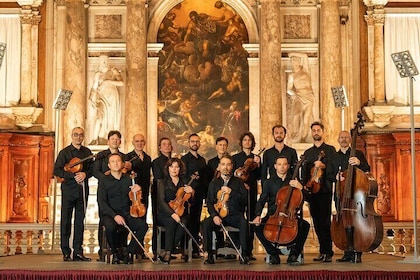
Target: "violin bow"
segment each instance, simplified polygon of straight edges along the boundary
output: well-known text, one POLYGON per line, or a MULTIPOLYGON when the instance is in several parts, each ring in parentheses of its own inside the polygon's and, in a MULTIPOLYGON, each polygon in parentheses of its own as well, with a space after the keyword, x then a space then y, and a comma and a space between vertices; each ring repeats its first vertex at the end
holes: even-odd
POLYGON ((230 235, 227 230, 223 224, 222 222, 221 225, 222 229, 225 234, 229 239, 233 246, 235 250, 238 254, 242 261, 243 262, 245 262, 243 257, 241 253, 233 241, 230 235))
POLYGON ((205 252, 202 249, 196 239, 192 236, 191 232, 190 232, 182 221, 180 221, 178 222, 185 231, 189 237, 193 240, 195 244, 203 255, 204 255, 205 252))
POLYGON ((153 258, 150 257, 150 256, 138 239, 134 234, 131 229, 130 229, 126 223, 124 223, 123 226, 129 231, 131 235, 135 240, 144 252, 145 254, 150 260, 153 264, 155 263, 153 259, 153 258))

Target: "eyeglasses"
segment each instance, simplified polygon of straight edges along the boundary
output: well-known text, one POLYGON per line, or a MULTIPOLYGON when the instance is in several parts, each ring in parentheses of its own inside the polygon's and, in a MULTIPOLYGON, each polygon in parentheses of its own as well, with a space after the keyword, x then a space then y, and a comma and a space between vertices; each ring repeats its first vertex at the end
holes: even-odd
POLYGON ((84 133, 73 133, 73 137, 84 137, 84 133))

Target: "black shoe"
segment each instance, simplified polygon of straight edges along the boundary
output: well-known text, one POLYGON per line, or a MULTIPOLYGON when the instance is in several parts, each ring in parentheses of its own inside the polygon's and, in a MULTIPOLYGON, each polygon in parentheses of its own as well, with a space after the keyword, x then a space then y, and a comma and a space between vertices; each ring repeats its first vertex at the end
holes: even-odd
POLYGON ((112 264, 119 264, 121 263, 117 253, 113 253, 112 258, 112 264))
POLYGON ((169 251, 164 252, 166 251, 162 252, 158 257, 158 259, 161 263, 166 264, 170 264, 171 256, 171 252, 169 251))
POLYGON ((68 261, 72 261, 71 256, 70 258, 70 254, 65 254, 63 257, 63 261, 66 261, 64 262, 68 261))
POLYGON ((332 262, 332 255, 328 254, 326 254, 324 258, 323 262, 332 262))
POLYGON ((326 257, 326 254, 321 254, 317 257, 313 258, 313 261, 324 261, 326 257))
POLYGON ((352 262, 353 258, 354 260, 353 254, 344 254, 342 258, 335 260, 338 262, 352 262))
POLYGON ((269 264, 276 265, 280 264, 281 263, 279 255, 275 254, 271 255, 270 254, 270 259, 269 264))
POLYGON ((75 254, 77 255, 73 255, 73 261, 80 261, 87 262, 91 261, 91 258, 87 257, 86 257, 82 254, 75 254))
POLYGON ((244 256, 242 261, 242 259, 240 259, 240 264, 248 265, 251 264, 249 260, 249 257, 244 256))
POLYGON ((226 256, 222 254, 217 254, 216 257, 216 259, 224 259, 226 256))
POLYGON ((255 256, 251 255, 249 258, 250 261, 254 261, 258 259, 255 258, 255 256))
POLYGON ((287 262, 288 264, 293 266, 297 266, 301 264, 298 260, 298 256, 294 254, 290 254, 287 260, 287 262))
POLYGON ((204 264, 213 264, 215 263, 214 256, 212 255, 208 255, 208 257, 204 262, 204 264))
POLYGON ((202 257, 199 252, 193 252, 192 255, 193 260, 194 259, 198 259, 202 257))

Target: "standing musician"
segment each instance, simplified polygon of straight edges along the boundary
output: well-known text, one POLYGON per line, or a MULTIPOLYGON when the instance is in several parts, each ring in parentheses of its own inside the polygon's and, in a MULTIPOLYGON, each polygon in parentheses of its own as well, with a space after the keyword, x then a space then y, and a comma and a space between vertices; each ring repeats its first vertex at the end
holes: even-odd
MULTIPOLYGON (((134 150, 126 154, 125 159, 128 170, 132 170, 136 174, 135 179, 135 183, 141 187, 142 199, 141 197, 141 202, 148 210, 148 201, 150 185, 151 172, 151 167, 152 163, 151 158, 144 150, 146 142, 145 136, 141 134, 137 134, 133 136, 132 143, 134 147, 134 150)), ((144 254, 142 251, 142 258, 144 259, 148 258, 144 254)), ((146 215, 144 215, 143 219, 146 219, 146 215)))
POLYGON ((210 184, 207 199, 207 205, 210 216, 203 221, 203 232, 205 243, 207 247, 208 257, 204 264, 214 264, 215 261, 212 249, 212 232, 220 228, 220 226, 231 226, 239 228, 239 239, 243 257, 240 258, 240 264, 250 264, 249 260, 248 235, 248 224, 244 217, 244 211, 247 204, 247 191, 242 180, 236 177, 232 176, 233 164, 232 158, 228 155, 223 155, 220 160, 219 167, 221 174, 220 178, 215 178, 210 184), (226 202, 228 210, 225 217, 218 212, 217 211, 214 205, 218 202, 218 195, 220 198, 223 194, 223 197, 229 196, 226 202))
MULTIPOLYGON (((124 159, 125 154, 119 151, 119 148, 121 144, 121 133, 115 130, 111 130, 108 134, 107 139, 108 145, 108 149, 102 151, 97 154, 97 158, 94 163, 93 168, 93 175, 98 181, 98 186, 102 180, 106 177, 105 173, 109 173, 108 156, 113 153, 119 153, 124 159)), ((99 207, 99 220, 98 237, 99 249, 98 253, 100 258, 102 251, 102 235, 103 235, 101 219, 101 210, 99 207)))
MULTIPOLYGON (((236 172, 238 168, 244 167, 245 162, 249 159, 253 159, 253 170, 251 166, 247 172, 249 176, 244 183, 248 190, 247 217, 248 221, 252 221, 255 217, 255 206, 257 201, 258 189, 257 182, 260 178, 261 174, 261 160, 260 156, 252 153, 253 149, 254 149, 256 144, 254 135, 250 132, 246 132, 241 135, 239 144, 243 152, 236 154, 232 157, 233 163, 233 168, 235 176, 237 175, 236 172)), ((248 247, 250 252, 250 260, 256 260, 252 254, 254 237, 254 227, 250 226, 249 231, 248 247)))
POLYGON ((83 244, 84 221, 88 196, 88 180, 92 175, 92 161, 88 160, 76 166, 75 170, 67 170, 66 166, 73 158, 83 159, 92 155, 92 152, 87 147, 81 146, 84 139, 84 130, 80 127, 75 127, 71 133, 72 143, 59 152, 54 167, 54 175, 64 179, 61 185, 62 196, 61 209, 60 242, 63 255, 63 261, 71 261, 71 249, 69 243, 71 232, 71 221, 74 208, 75 215, 74 219, 73 256, 73 261, 90 261, 91 259, 83 255, 82 242, 83 244))
MULTIPOLYGON (((350 157, 351 149, 350 145, 351 141, 351 134, 347 131, 341 131, 338 138, 338 142, 340 146, 339 150, 334 154, 331 161, 329 161, 327 169, 327 178, 333 183, 339 180, 344 182, 344 177, 340 175, 346 170, 347 170, 349 165, 357 166, 360 169, 365 172, 370 172, 370 167, 362 151, 356 149, 355 157, 350 157)), ((356 252, 345 249, 343 258, 337 259, 337 262, 353 262, 360 263, 361 261, 362 252, 356 252)), ((339 199, 336 197, 336 190, 334 193, 334 200, 339 199)))
POLYGON ((124 226, 125 224, 131 230, 139 241, 142 242, 147 231, 148 226, 144 217, 133 217, 130 210, 131 201, 129 196, 131 191, 134 194, 142 190, 138 184, 133 184, 132 180, 128 174, 121 173, 124 165, 122 156, 118 153, 113 153, 108 156, 108 165, 110 170, 110 174, 105 176, 100 180, 98 188, 98 201, 100 212, 101 224, 105 226, 107 239, 113 255, 112 264, 119 264, 121 261, 125 263, 133 263, 133 254, 140 254, 141 248, 133 237, 127 247, 127 237, 128 233, 124 226), (121 247, 122 254, 118 253, 121 247))
MULTIPOLYGON (((290 186, 302 190, 302 184, 297 180, 291 180, 291 176, 288 172, 290 165, 286 156, 279 156, 275 161, 274 168, 277 172, 264 182, 262 193, 256 205, 255 218, 252 223, 257 225, 255 232, 261 243, 270 257, 270 264, 280 264, 280 250, 266 238, 263 232, 264 230, 264 226, 271 215, 273 215, 276 211, 278 206, 276 204, 277 194, 282 187, 290 186), (263 218, 260 217, 266 202, 268 202, 268 214, 263 218)), ((298 226, 296 238, 289 244, 280 244, 283 245, 290 245, 290 253, 286 262, 291 265, 300 265, 298 258, 303 251, 304 244, 307 238, 310 226, 308 222, 302 218, 301 205, 298 210, 298 226)))
POLYGON ((170 158, 165 165, 165 174, 164 178, 158 180, 157 195, 158 208, 157 221, 159 225, 165 225, 166 230, 164 251, 159 252, 158 258, 161 263, 169 264, 171 259, 171 254, 177 245, 185 235, 185 231, 180 222, 181 222, 187 227, 190 214, 189 203, 187 200, 182 204, 180 209, 172 209, 170 205, 172 202, 179 198, 177 194, 192 196, 194 195, 193 187, 185 185, 182 176, 185 171, 185 165, 179 158, 170 158))
POLYGON ((317 234, 320 246, 319 251, 319 255, 313 259, 314 261, 325 262, 331 262, 334 253, 332 249, 331 226, 331 183, 327 181, 325 171, 327 163, 331 158, 335 152, 335 148, 332 146, 325 143, 323 139, 324 125, 318 121, 311 124, 311 131, 314 141, 314 145, 303 153, 306 163, 302 169, 302 180, 304 187, 304 194, 305 198, 309 203, 309 208, 313 221, 316 234, 317 234), (317 183, 317 187, 313 185, 317 183), (318 191, 315 193, 315 188, 318 191), (314 176, 319 178, 313 178, 314 176), (315 172, 318 174, 313 174, 315 172))
POLYGON ((265 151, 263 155, 262 173, 261 178, 261 183, 264 184, 264 181, 276 173, 274 166, 276 160, 278 156, 282 155, 287 157, 289 164, 290 162, 289 174, 292 174, 298 158, 297 153, 295 149, 288 146, 284 143, 287 131, 285 127, 281 125, 275 125, 272 129, 272 133, 275 143, 273 147, 265 151))
MULTIPOLYGON (((190 224, 190 229, 191 233, 196 240, 199 240, 200 222, 202 207, 204 198, 207 193, 208 185, 206 170, 206 160, 197 152, 200 147, 200 138, 195 132, 189 136, 188 141, 190 151, 181 158, 184 163, 186 167, 185 180, 188 180, 193 174, 197 172, 199 176, 198 180, 193 181, 191 185, 195 192, 195 196, 191 201, 190 224)), ((199 258, 201 257, 198 246, 194 243, 193 247, 193 251, 192 258, 199 258)))
MULTIPOLYGON (((156 259, 157 257, 157 206, 157 194, 158 180, 164 178, 165 174, 165 168, 167 161, 171 158, 172 148, 171 140, 163 136, 159 141, 159 156, 153 160, 152 164, 153 180, 151 191, 152 205, 153 227, 152 238, 152 251, 156 259)), ((165 238, 161 238, 162 243, 165 238)), ((162 233, 162 237, 165 235, 162 233)))

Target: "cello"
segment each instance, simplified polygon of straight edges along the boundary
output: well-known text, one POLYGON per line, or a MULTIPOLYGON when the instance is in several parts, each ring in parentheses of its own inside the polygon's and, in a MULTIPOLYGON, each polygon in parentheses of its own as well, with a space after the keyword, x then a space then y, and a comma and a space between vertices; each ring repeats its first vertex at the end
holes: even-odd
MULTIPOLYGON (((344 171, 342 175, 345 179, 344 181, 338 180, 336 187, 337 200, 336 207, 337 212, 333 217, 331 227, 331 233, 333 242, 339 249, 349 251, 364 252, 376 249, 382 241, 383 235, 383 228, 382 217, 376 213, 373 203, 377 195, 378 186, 376 180, 370 173, 364 172, 355 166, 349 164, 348 169, 344 171)), ((358 116, 358 120, 355 125, 352 135, 352 141, 350 154, 350 158, 356 156, 356 144, 357 136, 365 122, 362 115, 359 111, 358 116)))
MULTIPOLYGON (((303 194, 301 190, 289 185, 279 189, 276 195, 276 203, 277 207, 275 213, 269 217, 264 227, 263 232, 264 235, 270 242, 281 245, 285 245, 291 243, 296 238, 298 231, 298 223, 297 210, 302 205, 303 199, 303 194)), ((300 156, 302 157, 295 167, 292 179, 297 178, 300 166, 304 163, 304 156, 300 156)))

